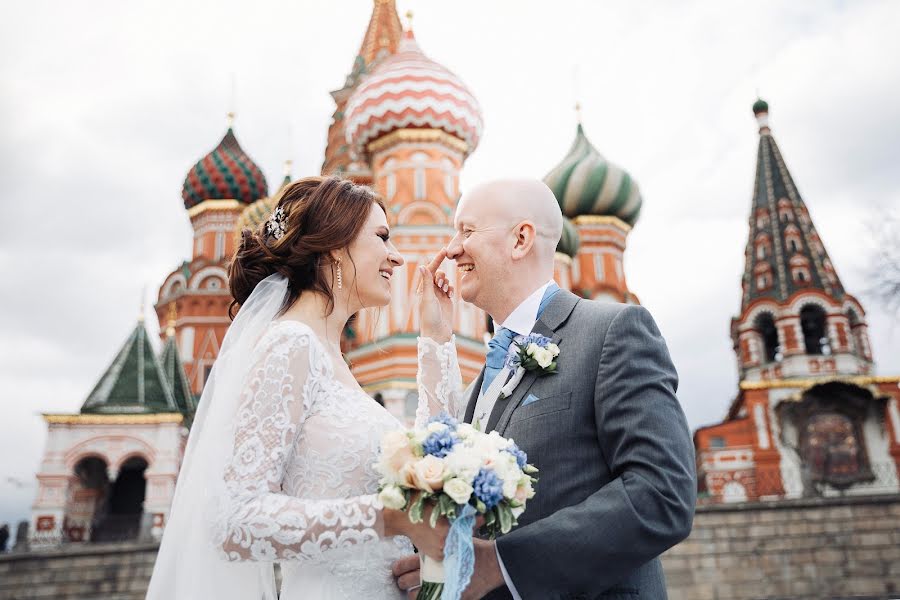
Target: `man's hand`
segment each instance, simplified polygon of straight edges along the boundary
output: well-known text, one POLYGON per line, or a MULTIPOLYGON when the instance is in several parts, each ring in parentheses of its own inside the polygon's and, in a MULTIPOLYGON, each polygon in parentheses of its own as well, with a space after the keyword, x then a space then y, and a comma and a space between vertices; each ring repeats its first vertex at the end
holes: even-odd
POLYGON ((505 584, 498 560, 494 541, 477 539, 473 539, 475 559, 474 571, 469 585, 462 595, 462 600, 478 600, 494 590, 505 584))
MULTIPOLYGON (((462 595, 462 600, 479 600, 489 593, 505 584, 498 562, 494 542, 474 538, 475 566, 470 583, 462 595)), ((399 589, 407 594, 407 600, 416 600, 421 585, 420 566, 420 556, 414 554, 402 558, 394 562, 392 566, 392 571, 399 589)))
POLYGON ((450 340, 453 330, 453 300, 454 288, 450 284, 445 272, 440 270, 440 266, 447 256, 447 251, 444 247, 427 266, 420 265, 417 269, 414 288, 419 305, 420 334, 424 337, 428 337, 439 343, 445 343, 450 340))

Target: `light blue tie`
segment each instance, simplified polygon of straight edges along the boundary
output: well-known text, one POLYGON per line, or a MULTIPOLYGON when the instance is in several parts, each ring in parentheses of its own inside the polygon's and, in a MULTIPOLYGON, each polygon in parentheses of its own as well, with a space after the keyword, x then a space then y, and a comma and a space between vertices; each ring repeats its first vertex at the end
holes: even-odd
POLYGON ((493 381, 503 368, 510 344, 517 334, 512 330, 505 328, 501 328, 496 331, 494 336, 488 344, 489 350, 486 357, 485 370, 481 393, 482 395, 488 389, 493 381))
MULTIPOLYGON (((489 350, 486 357, 485 372, 481 390, 482 396, 503 368, 510 344, 518 334, 507 328, 501 328, 496 331, 494 336, 488 344, 489 350)), ((561 289, 554 283, 549 285, 544 294, 537 313, 537 318, 540 318, 550 301, 561 289)))

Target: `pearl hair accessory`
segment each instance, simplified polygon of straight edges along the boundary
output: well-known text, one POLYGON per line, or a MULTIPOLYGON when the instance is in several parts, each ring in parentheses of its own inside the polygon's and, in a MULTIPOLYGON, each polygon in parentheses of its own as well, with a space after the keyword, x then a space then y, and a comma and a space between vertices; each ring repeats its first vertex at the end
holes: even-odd
POLYGON ((273 212, 266 224, 266 231, 276 240, 282 239, 286 232, 286 222, 287 218, 283 208, 279 206, 273 212))

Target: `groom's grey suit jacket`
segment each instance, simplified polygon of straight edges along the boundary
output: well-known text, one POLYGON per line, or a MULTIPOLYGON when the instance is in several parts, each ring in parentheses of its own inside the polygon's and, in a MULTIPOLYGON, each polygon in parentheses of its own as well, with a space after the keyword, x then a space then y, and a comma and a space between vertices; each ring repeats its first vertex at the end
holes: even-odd
MULTIPOLYGON (((676 396, 677 376, 665 343, 649 312, 641 306, 589 301, 562 289, 549 303, 532 331, 550 337, 560 348, 557 374, 541 376, 529 371, 507 399, 497 401, 486 428, 514 439, 539 471, 535 497, 529 501, 516 529, 497 539, 498 550, 508 573, 522 599, 666 599, 665 579, 658 555, 687 537, 691 529, 696 497, 695 454, 687 423, 676 396), (522 405, 532 395, 538 399, 522 405)), ((465 418, 471 422, 484 371, 471 387, 465 418)), ((505 586, 489 595, 490 600, 512 598, 505 586)))

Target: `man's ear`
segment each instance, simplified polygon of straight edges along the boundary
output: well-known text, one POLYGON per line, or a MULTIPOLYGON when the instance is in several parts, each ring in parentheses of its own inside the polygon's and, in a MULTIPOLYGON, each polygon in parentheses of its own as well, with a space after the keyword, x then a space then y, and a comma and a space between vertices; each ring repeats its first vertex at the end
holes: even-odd
POLYGON ((525 220, 516 225, 513 231, 515 238, 515 242, 512 251, 512 257, 515 261, 521 259, 528 255, 532 250, 536 241, 536 227, 531 221, 525 220))

